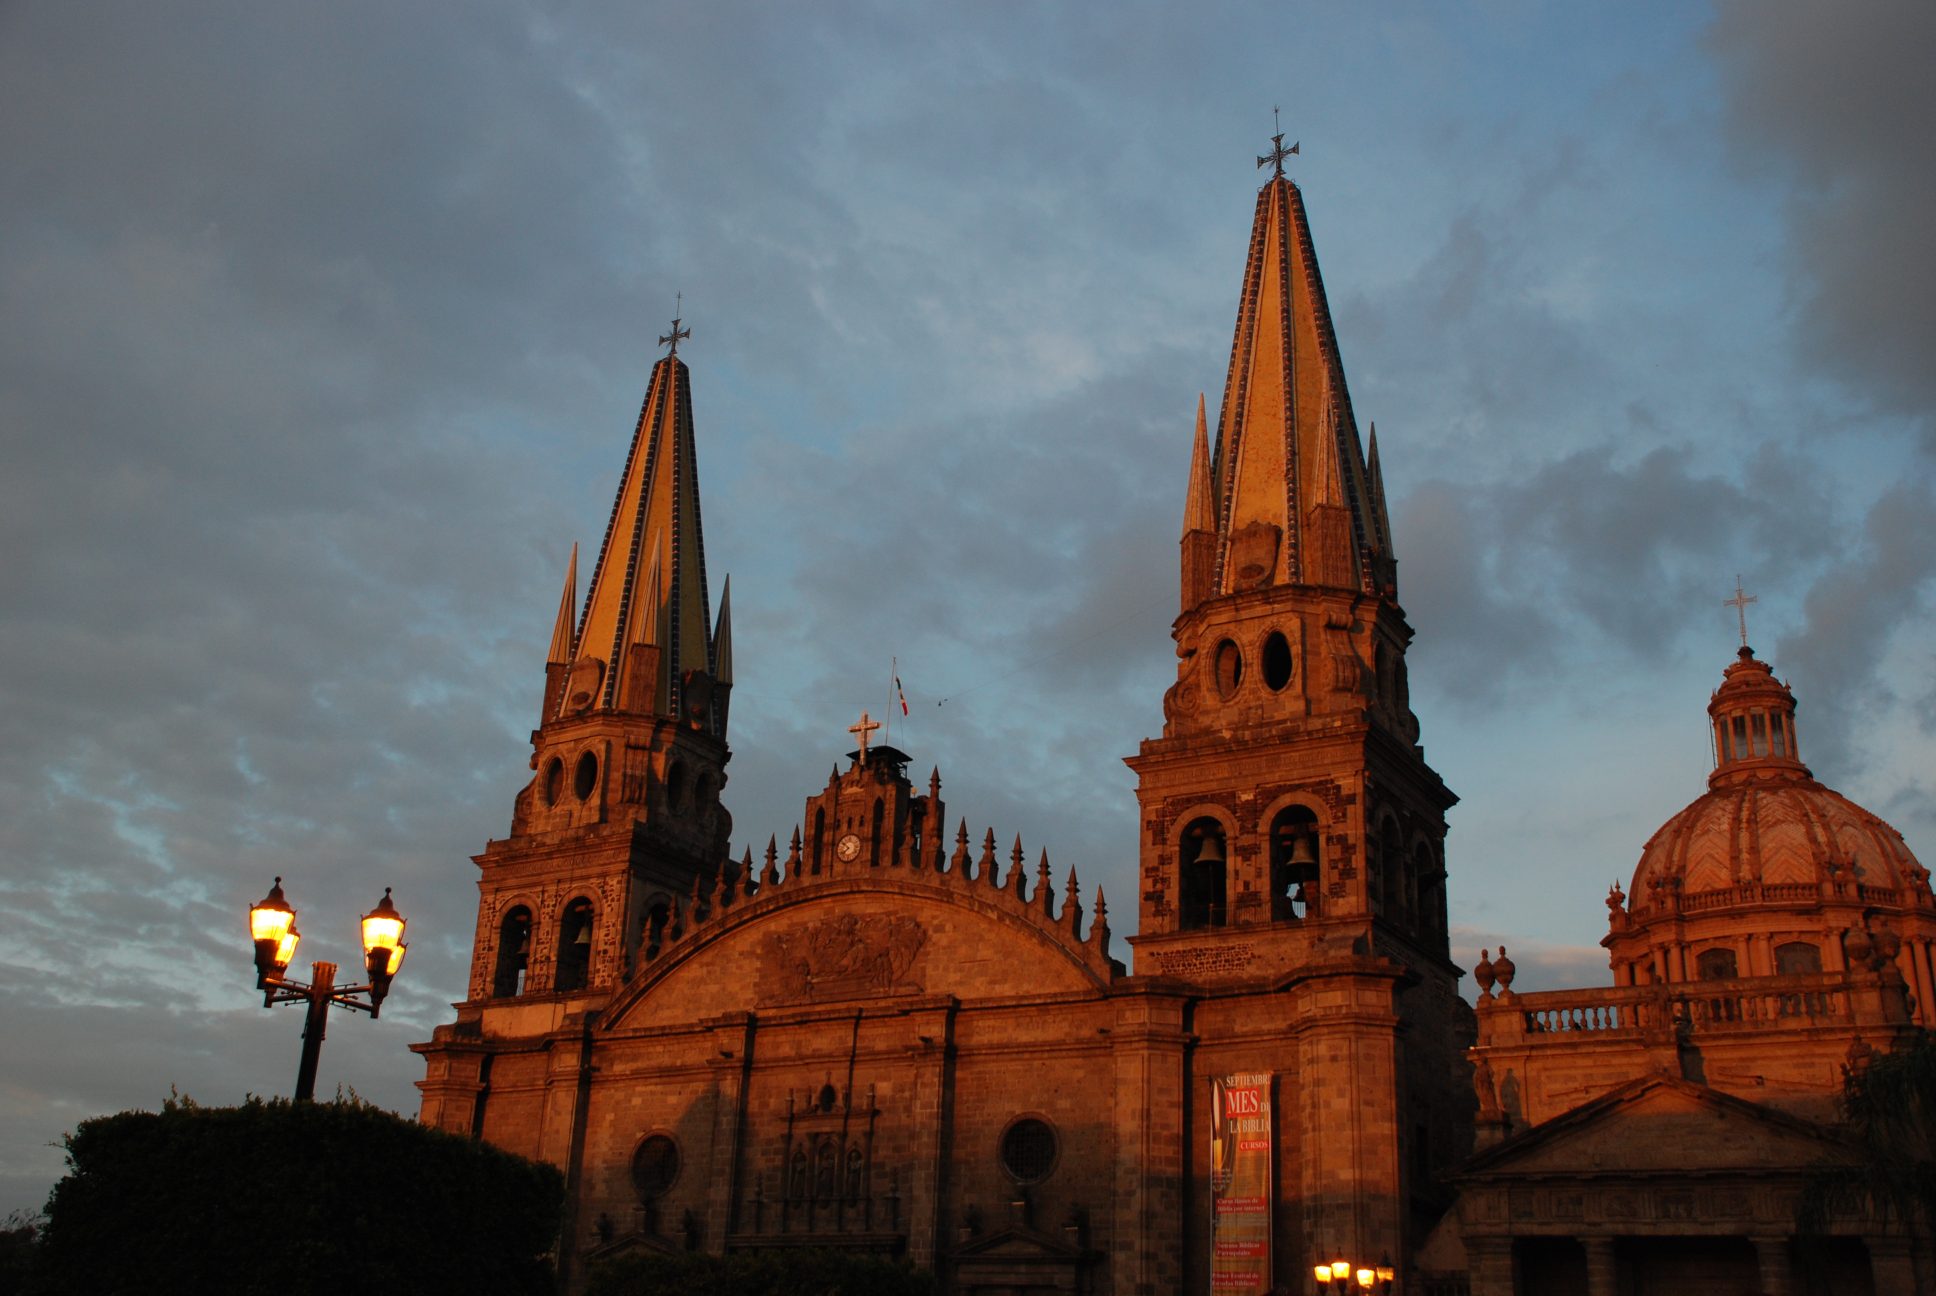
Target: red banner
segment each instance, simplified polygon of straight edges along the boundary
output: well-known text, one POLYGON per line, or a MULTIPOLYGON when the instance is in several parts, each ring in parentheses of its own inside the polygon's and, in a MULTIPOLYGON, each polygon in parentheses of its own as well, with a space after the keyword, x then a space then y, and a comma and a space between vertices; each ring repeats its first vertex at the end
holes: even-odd
POLYGON ((1212 1079, 1211 1160, 1212 1211, 1211 1290, 1214 1296, 1259 1296, 1271 1287, 1270 1238, 1271 1205, 1270 1194, 1273 1126, 1269 1074, 1241 1074, 1212 1079))

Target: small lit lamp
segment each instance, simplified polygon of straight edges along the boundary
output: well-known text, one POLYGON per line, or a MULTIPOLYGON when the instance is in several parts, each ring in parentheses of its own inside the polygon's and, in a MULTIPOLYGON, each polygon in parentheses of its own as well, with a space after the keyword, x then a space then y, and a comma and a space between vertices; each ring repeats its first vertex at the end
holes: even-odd
POLYGON ((1389 1292, 1391 1283, 1395 1280, 1395 1269, 1387 1252, 1382 1254, 1376 1272, 1377 1280, 1384 1285, 1384 1290, 1389 1292))
POLYGON ((1334 1282, 1349 1282, 1351 1267, 1347 1260, 1340 1258, 1333 1261, 1330 1266, 1334 1282))
POLYGON ((370 985, 372 1018, 377 1016, 380 1005, 387 994, 391 980, 400 967, 407 948, 401 940, 406 922, 393 905, 390 888, 386 889, 378 905, 361 919, 362 939, 370 985))
POLYGON ((1368 1290, 1375 1280, 1375 1269, 1368 1267, 1362 1267, 1355 1270, 1355 1278, 1360 1288, 1368 1290))
POLYGON ((287 902, 278 875, 267 897, 250 908, 250 929, 255 948, 255 958, 258 975, 257 987, 267 989, 272 980, 279 979, 291 963, 300 938, 294 927, 295 912, 287 902))
POLYGON ((1332 1281, 1332 1271, 1331 1266, 1327 1261, 1316 1265, 1314 1271, 1316 1280, 1319 1284, 1328 1287, 1332 1281))

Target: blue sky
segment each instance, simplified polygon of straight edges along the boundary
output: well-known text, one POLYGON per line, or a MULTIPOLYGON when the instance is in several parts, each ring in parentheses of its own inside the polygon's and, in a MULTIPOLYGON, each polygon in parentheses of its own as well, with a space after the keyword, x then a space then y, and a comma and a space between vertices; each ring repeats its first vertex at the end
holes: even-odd
POLYGON ((785 837, 897 659, 914 709, 892 740, 942 772, 949 809, 1105 886, 1119 934, 1132 928, 1135 813, 1125 756, 1159 727, 1192 417, 1199 390, 1217 402, 1272 106, 1292 140, 1360 421, 1379 427, 1427 757, 1461 796, 1447 850, 1456 951, 1508 942, 1527 986, 1602 982, 1603 896, 1657 826, 1705 786, 1704 705, 1737 641, 1726 597, 1743 574, 1755 646, 1797 690, 1804 756, 1819 775, 1936 853, 1931 455, 1936 452, 1936 258, 1927 245, 1936 35, 1927 6, 1498 4, 1471 5, 481 5, 468 8, 12 5, 0 22, 0 772, 0 1034, 0 1210, 37 1205, 60 1170, 58 1136, 86 1115, 159 1102, 172 1083, 205 1103, 289 1090, 299 1017, 252 999, 242 911, 282 873, 315 957, 353 957, 355 917, 394 885, 414 951, 382 1020, 335 1022, 321 1080, 414 1111, 412 1054, 461 993, 475 909, 473 854, 509 826, 566 553, 598 540, 659 332, 685 293, 710 574, 734 576, 733 849, 785 837))

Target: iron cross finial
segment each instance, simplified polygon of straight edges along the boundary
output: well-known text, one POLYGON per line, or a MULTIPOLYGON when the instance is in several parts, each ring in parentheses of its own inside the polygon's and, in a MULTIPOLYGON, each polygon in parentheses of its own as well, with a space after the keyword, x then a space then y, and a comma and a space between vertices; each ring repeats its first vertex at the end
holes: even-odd
POLYGON ((855 735, 859 743, 858 762, 865 765, 868 742, 871 735, 883 726, 878 722, 872 721, 867 711, 863 710, 858 724, 849 728, 848 732, 855 735))
POLYGON ((1273 110, 1274 124, 1280 128, 1273 136, 1273 148, 1270 153, 1257 158, 1257 166, 1260 168, 1268 164, 1274 166, 1274 177, 1282 177, 1284 173, 1283 163, 1285 158, 1299 154, 1299 142, 1295 141, 1287 149, 1282 143, 1283 135, 1278 117, 1279 109, 1274 106, 1273 110))
POLYGON ((1738 573, 1735 597, 1723 601, 1723 605, 1733 607, 1737 610, 1741 642, 1743 649, 1748 648, 1748 638, 1745 620, 1745 610, 1747 605, 1758 602, 1757 597, 1745 595, 1742 585, 1741 578, 1738 573))
POLYGON ((681 329, 682 293, 676 294, 675 316, 672 321, 670 333, 659 336, 658 342, 660 346, 670 346, 668 357, 675 357, 678 343, 681 339, 690 338, 691 334, 690 328, 681 329))

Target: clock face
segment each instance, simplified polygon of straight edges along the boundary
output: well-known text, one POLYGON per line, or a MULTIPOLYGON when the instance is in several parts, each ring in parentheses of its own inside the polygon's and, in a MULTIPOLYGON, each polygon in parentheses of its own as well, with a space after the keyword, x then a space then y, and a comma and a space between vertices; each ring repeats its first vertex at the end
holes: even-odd
POLYGON ((850 833, 840 838, 837 844, 837 854, 842 861, 852 861, 859 854, 861 843, 858 836, 850 833))

